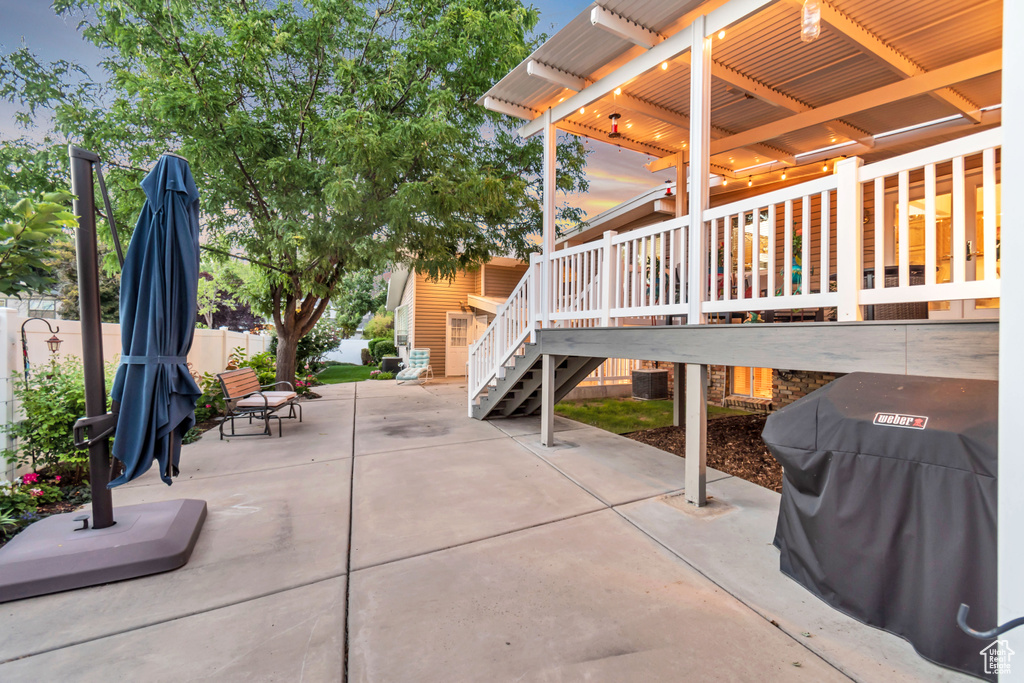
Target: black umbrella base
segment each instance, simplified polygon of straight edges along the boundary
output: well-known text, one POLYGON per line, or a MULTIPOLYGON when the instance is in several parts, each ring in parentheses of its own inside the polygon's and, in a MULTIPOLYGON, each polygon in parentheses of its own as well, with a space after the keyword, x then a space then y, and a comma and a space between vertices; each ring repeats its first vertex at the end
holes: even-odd
POLYGON ((138 577, 176 569, 186 564, 190 557, 207 514, 206 501, 182 499, 113 508, 114 525, 104 529, 81 529, 83 522, 74 521, 81 511, 50 516, 29 526, 0 550, 0 603, 138 577))

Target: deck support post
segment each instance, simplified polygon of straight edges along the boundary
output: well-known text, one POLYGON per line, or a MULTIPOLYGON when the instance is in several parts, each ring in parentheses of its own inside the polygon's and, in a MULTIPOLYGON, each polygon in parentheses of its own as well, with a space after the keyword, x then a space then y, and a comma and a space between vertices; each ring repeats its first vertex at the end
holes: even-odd
MULTIPOLYGON (((997 608, 999 624, 1024 615, 1024 514, 1024 462, 1019 445, 1019 418, 1016 414, 1017 388, 1024 373, 1024 358, 1019 347, 1024 330, 1024 235, 1020 228, 1020 216, 1024 214, 1024 93, 1020 87, 1020 80, 1024 75, 1024 46, 1018 34, 1024 25, 1024 4, 1017 2, 1003 2, 1003 12, 1002 129, 1004 137, 1002 151, 1002 216, 1016 218, 1001 234, 1001 289, 999 335, 998 531, 997 608)), ((1024 642, 1024 628, 1019 628, 1006 634, 1011 647, 1020 652, 1024 642)), ((1024 680, 1024 667, 1014 662, 1014 675, 999 677, 1017 681, 1024 680)), ((987 629, 995 625, 983 624, 975 628, 987 629)))
MULTIPOLYGON (((689 182, 688 193, 689 223, 686 260, 687 280, 688 325, 697 325, 706 323, 702 308, 707 279, 705 237, 703 214, 709 208, 711 60, 711 39, 707 36, 705 15, 695 19, 691 27, 690 121, 689 144, 689 182)), ((706 365, 686 365, 685 370, 686 487, 685 494, 687 502, 699 506, 706 504, 706 365)))
POLYGON ((544 447, 554 447, 554 404, 555 358, 549 354, 542 354, 541 401, 541 442, 544 447))
POLYGON ((700 506, 706 505, 706 477, 707 409, 707 365, 696 365, 686 364, 685 369, 685 382, 686 388, 685 409, 686 417, 685 426, 686 430, 685 447, 685 498, 688 503, 700 506))

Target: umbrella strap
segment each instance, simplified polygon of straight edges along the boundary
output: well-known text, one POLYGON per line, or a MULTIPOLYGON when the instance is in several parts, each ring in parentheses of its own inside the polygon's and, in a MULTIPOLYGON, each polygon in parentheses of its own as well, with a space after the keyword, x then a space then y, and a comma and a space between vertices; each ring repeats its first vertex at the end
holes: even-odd
POLYGON ((152 364, 187 364, 187 356, 162 356, 126 355, 121 357, 121 364, 147 365, 152 364))

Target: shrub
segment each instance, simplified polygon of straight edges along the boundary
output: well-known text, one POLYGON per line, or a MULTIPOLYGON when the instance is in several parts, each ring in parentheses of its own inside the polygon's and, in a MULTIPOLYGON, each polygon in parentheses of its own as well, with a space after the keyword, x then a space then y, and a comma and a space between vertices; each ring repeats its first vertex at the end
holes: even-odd
POLYGON ((381 359, 387 356, 397 356, 397 349, 393 342, 389 339, 385 339, 378 342, 374 348, 373 356, 376 362, 380 363, 381 359))
POLYGON ((395 378, 395 374, 390 372, 384 372, 379 370, 375 370, 370 373, 369 379, 374 380, 391 380, 395 378))
MULTIPOLYGON (((37 369, 27 382, 21 379, 15 380, 15 396, 25 416, 23 420, 8 427, 8 431, 17 441, 17 450, 5 449, 0 456, 19 465, 29 465, 35 470, 50 468, 56 472, 64 471, 78 476, 84 472, 88 459, 88 450, 75 448, 73 440, 73 424, 85 414, 84 385, 84 371, 79 358, 70 356, 60 360, 54 359, 48 364, 37 369)), ((106 367, 107 387, 111 387, 114 365, 106 367)))
POLYGON ((388 337, 381 337, 377 338, 374 338, 369 341, 367 347, 372 357, 375 357, 375 349, 378 344, 389 339, 388 337))
POLYGON ((60 501, 65 497, 59 486, 61 476, 56 474, 51 481, 45 481, 41 475, 33 472, 11 482, 0 480, 0 539, 5 539, 17 532, 20 528, 38 519, 37 511, 38 506, 60 501))
POLYGON ((394 323, 394 316, 393 312, 378 312, 372 319, 365 324, 363 331, 364 338, 389 338, 393 337, 394 323))
POLYGON ((361 364, 365 366, 371 365, 373 362, 373 358, 369 348, 362 348, 360 351, 361 364))

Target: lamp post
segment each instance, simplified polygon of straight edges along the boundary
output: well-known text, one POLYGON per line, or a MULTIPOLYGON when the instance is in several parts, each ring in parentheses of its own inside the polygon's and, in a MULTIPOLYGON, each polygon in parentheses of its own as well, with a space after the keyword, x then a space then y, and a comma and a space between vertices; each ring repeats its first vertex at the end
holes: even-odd
POLYGON ((25 328, 28 323, 34 320, 39 320, 45 322, 49 330, 53 335, 50 339, 46 340, 46 344, 51 354, 57 353, 62 340, 55 336, 59 331, 59 326, 55 329, 52 327, 47 319, 38 317, 34 317, 26 319, 21 326, 20 332, 23 351, 24 377, 26 381, 28 380, 30 367, 25 328))

